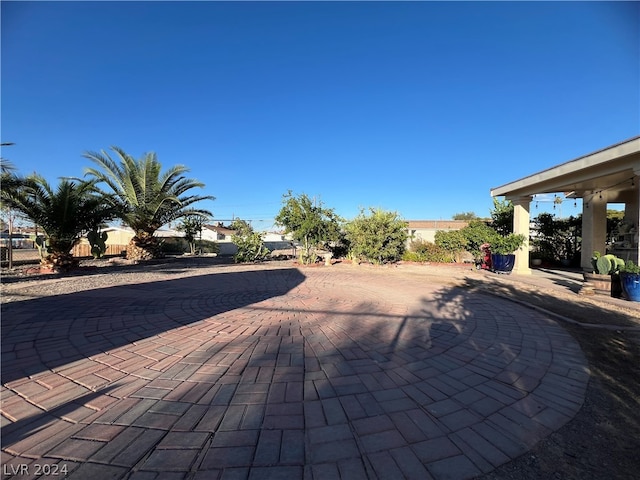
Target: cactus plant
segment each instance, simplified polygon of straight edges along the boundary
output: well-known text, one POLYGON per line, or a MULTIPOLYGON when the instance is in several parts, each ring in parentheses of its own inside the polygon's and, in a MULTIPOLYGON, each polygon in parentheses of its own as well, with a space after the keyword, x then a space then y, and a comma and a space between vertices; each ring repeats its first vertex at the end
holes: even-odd
POLYGON ((611 260, 606 256, 602 256, 598 258, 597 259, 595 263, 596 267, 596 273, 603 275, 607 275, 610 271, 612 266, 611 260))
POLYGON ((613 255, 612 254, 602 255, 598 252, 594 252, 594 255, 592 257, 592 262, 593 268, 595 273, 602 275, 611 275, 617 273, 625 264, 624 260, 613 255))
POLYGON ((102 257, 106 251, 106 241, 108 237, 107 232, 98 232, 97 230, 93 230, 87 234, 87 238, 91 246, 91 253, 93 257, 97 259, 102 257))
POLYGON ((623 259, 616 257, 615 258, 615 265, 612 267, 614 268, 614 272, 618 272, 625 267, 625 262, 623 259))
POLYGON ((46 240, 44 237, 38 236, 35 241, 35 244, 39 252, 40 259, 43 260, 48 252, 48 249, 46 244, 46 240))
POLYGON ((611 275, 612 274, 618 273, 620 268, 625 266, 624 265, 624 260, 615 256, 616 255, 610 254, 608 254, 604 257, 608 258, 611 263, 611 265, 610 269, 607 273, 611 275))

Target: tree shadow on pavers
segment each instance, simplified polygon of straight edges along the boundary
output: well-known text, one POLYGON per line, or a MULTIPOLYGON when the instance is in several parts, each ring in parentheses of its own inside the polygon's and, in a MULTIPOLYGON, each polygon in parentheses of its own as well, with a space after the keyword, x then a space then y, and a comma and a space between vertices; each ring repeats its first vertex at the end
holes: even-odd
MULTIPOLYGON (((405 315, 389 314, 362 304, 347 312, 326 310, 316 312, 319 332, 306 340, 318 360, 318 369, 313 382, 326 421, 335 425, 347 423, 353 427, 342 432, 344 449, 338 451, 327 445, 318 445, 318 464, 332 456, 339 459, 351 449, 353 455, 364 460, 366 468, 381 474, 376 465, 381 451, 399 452, 407 446, 421 460, 424 476, 466 478, 488 472, 526 452, 573 416, 579 407, 587 378, 580 361, 579 349, 570 349, 570 337, 564 333, 564 343, 543 346, 546 340, 538 338, 533 322, 539 322, 538 329, 551 331, 553 337, 562 338, 562 333, 557 326, 547 324, 541 315, 501 299, 498 305, 489 298, 464 288, 440 289, 422 299, 422 306, 405 315), (549 398, 547 372, 553 356, 566 357, 565 370, 574 370, 570 379, 572 399, 537 416, 545 406, 544 394, 549 398), (529 324, 523 330, 513 317, 519 315, 529 324), (528 397, 542 384, 538 400, 528 397), (535 351, 536 342, 540 342, 541 354, 535 351)), ((399 473, 405 466, 396 461, 399 473)))
MULTIPOLYGON (((72 363, 151 337, 160 336, 175 329, 208 319, 212 323, 202 328, 216 332, 235 329, 220 314, 245 307, 275 297, 283 295, 304 282, 305 276, 296 268, 226 272, 144 283, 114 286, 68 294, 2 304, 2 384, 8 384, 22 378, 64 367, 76 377, 81 377, 83 365, 72 363)), ((173 337, 158 340, 157 350, 153 350, 140 357, 141 367, 146 360, 151 364, 162 361, 174 353, 173 347, 189 339, 173 337)), ((127 354, 123 362, 135 363, 134 354, 127 354)), ((90 376, 95 372, 85 372, 90 376)))
MULTIPOLYGON (((445 293, 437 300, 443 306, 455 301, 469 306, 469 310, 473 310, 473 297, 480 295, 493 298, 498 314, 520 302, 522 307, 540 307, 539 315, 570 334, 579 346, 588 363, 589 379, 581 409, 562 426, 538 443, 528 455, 524 455, 486 475, 487 479, 514 478, 548 478, 552 476, 567 478, 634 478, 640 468, 640 458, 635 454, 640 448, 640 415, 637 408, 640 395, 640 331, 593 327, 604 324, 623 326, 637 325, 637 315, 634 311, 615 308, 592 299, 557 297, 549 293, 521 288, 517 283, 512 285, 489 283, 468 279, 460 288, 445 293), (562 316, 574 322, 584 323, 588 326, 563 321, 562 316), (561 317, 546 314, 545 312, 555 313, 561 317)), ((526 328, 529 319, 519 317, 514 313, 511 317, 526 328)))
POLYGON ((481 416, 468 412, 451 398, 473 388, 448 375, 469 360, 460 360, 473 333, 465 321, 466 312, 457 305, 439 309, 433 298, 424 297, 421 306, 405 314, 385 312, 384 308, 373 308, 367 303, 356 304, 351 311, 334 310, 314 311, 317 323, 311 327, 315 334, 305 338, 308 352, 313 352, 318 365, 310 365, 307 370, 308 380, 305 386, 305 412, 307 419, 311 468, 318 479, 331 470, 331 463, 342 465, 348 461, 368 478, 468 478, 486 471, 488 462, 479 462, 482 466, 476 466, 471 460, 470 450, 456 434, 460 430, 483 421, 481 416))
MULTIPOLYGON (((0 431, 3 449, 16 444, 35 435, 39 435, 41 441, 45 441, 62 431, 76 424, 83 419, 95 413, 95 409, 91 408, 94 401, 107 394, 117 386, 111 385, 95 391, 86 390, 85 394, 62 403, 48 411, 39 410, 34 406, 29 404, 23 399, 18 399, 25 405, 13 407, 26 413, 25 407, 31 407, 31 411, 21 419, 6 423, 0 431)), ((16 456, 24 452, 19 448, 9 448, 16 456)), ((17 403, 13 399, 3 398, 3 403, 17 403)), ((12 410, 10 406, 5 410, 12 410)), ((32 440, 31 444, 38 444, 32 440)))

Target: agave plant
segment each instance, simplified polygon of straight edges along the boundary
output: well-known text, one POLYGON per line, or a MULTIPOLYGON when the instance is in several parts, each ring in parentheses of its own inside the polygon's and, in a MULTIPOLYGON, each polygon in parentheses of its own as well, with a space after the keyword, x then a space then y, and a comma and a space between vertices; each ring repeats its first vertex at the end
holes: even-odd
POLYGON ((25 216, 41 227, 48 238, 47 254, 43 259, 43 263, 62 270, 67 269, 77 263, 70 251, 85 233, 114 218, 115 208, 105 195, 96 188, 96 182, 70 179, 61 179, 56 190, 41 176, 37 174, 21 179, 19 188, 3 191, 2 199, 3 203, 25 216))
POLYGON ((111 147, 117 156, 115 160, 105 152, 87 152, 84 156, 95 163, 100 168, 86 168, 85 173, 92 176, 96 181, 105 183, 113 193, 114 204, 118 209, 121 220, 134 231, 135 235, 127 247, 127 259, 140 260, 160 257, 161 253, 157 239, 153 236, 154 232, 164 225, 187 216, 211 216, 209 211, 192 207, 197 202, 208 199, 213 200, 213 196, 190 195, 186 192, 205 185, 183 175, 189 170, 183 165, 174 166, 163 173, 160 163, 154 153, 148 153, 136 160, 118 147, 111 147))

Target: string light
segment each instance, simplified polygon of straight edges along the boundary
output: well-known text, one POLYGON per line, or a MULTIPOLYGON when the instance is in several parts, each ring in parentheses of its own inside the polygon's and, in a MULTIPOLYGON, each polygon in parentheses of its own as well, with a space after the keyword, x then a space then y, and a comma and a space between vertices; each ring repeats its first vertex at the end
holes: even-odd
POLYGON ((619 186, 631 180, 631 186, 635 186, 635 182, 634 177, 630 177, 632 178, 626 179, 618 183, 604 188, 594 193, 594 196, 597 192, 599 194, 599 198, 602 199, 602 192, 604 192, 619 186))

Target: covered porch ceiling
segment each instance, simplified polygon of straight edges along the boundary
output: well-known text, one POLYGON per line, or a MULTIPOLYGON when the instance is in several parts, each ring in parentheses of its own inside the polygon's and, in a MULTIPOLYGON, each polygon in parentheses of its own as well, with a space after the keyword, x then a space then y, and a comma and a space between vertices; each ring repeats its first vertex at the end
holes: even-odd
POLYGON ((532 196, 538 194, 564 192, 568 197, 582 198, 607 191, 607 201, 613 203, 624 203, 633 199, 633 193, 638 187, 638 180, 633 177, 640 175, 640 136, 638 136, 607 148, 570 161, 490 190, 493 197, 502 196, 509 198, 532 196))

